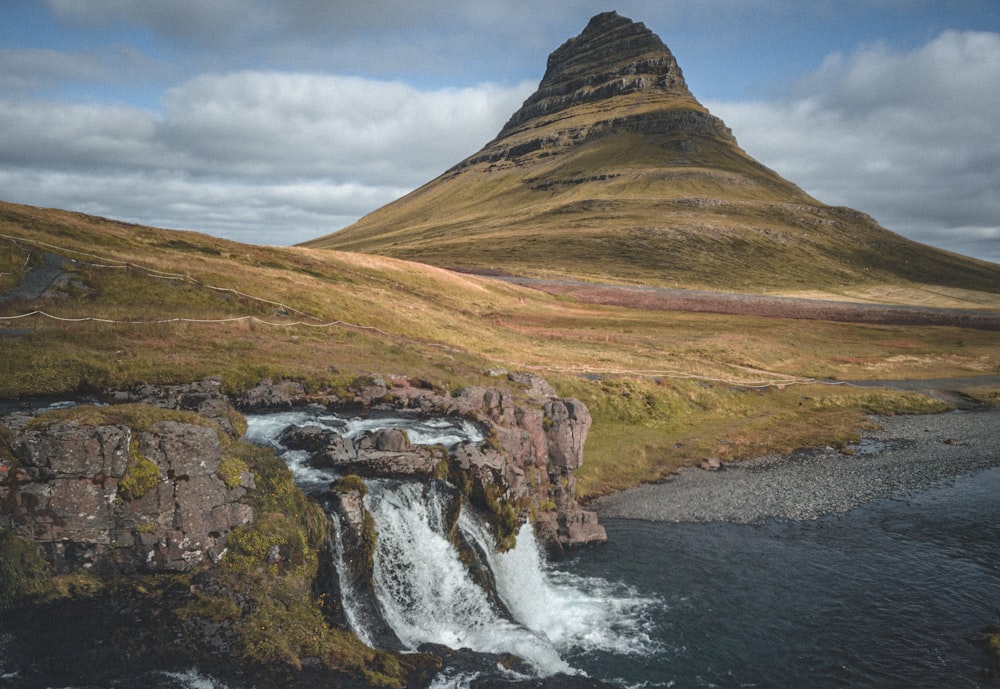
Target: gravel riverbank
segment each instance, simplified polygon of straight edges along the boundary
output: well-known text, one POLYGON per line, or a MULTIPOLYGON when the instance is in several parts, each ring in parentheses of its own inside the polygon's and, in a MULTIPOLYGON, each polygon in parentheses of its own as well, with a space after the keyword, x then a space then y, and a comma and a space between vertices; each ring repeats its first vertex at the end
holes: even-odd
POLYGON ((876 417, 882 430, 866 433, 852 456, 830 448, 813 448, 786 455, 770 455, 726 465, 718 472, 686 467, 665 483, 641 486, 600 498, 590 505, 603 518, 625 518, 673 522, 698 522, 721 521, 751 524, 773 518, 804 520, 845 511, 880 498, 902 496, 955 476, 1000 466, 1000 408, 922 416, 876 417))

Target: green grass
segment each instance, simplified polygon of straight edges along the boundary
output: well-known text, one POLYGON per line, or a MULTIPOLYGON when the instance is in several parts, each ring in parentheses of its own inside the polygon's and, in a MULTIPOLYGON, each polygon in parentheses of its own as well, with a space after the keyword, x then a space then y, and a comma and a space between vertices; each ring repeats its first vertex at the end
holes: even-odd
POLYGON ((682 466, 693 465, 712 456, 730 462, 773 452, 788 452, 805 446, 830 445, 843 448, 859 439, 859 432, 872 426, 866 416, 944 412, 948 406, 924 395, 876 389, 813 384, 769 387, 754 389, 702 382, 635 378, 582 382, 572 379, 559 381, 559 392, 583 399, 595 419, 587 442, 584 465, 577 472, 579 495, 593 497, 664 477, 682 466))
POLYGON ((34 600, 43 600, 51 596, 55 591, 48 565, 44 559, 38 546, 21 540, 10 530, 0 528, 0 611, 34 600))

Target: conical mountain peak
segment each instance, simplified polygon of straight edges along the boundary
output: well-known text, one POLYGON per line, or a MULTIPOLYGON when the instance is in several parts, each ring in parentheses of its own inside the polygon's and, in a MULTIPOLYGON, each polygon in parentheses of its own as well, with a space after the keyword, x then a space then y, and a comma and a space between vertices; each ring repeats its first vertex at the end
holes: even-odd
POLYGON ((689 91, 675 57, 660 38, 645 26, 611 11, 594 16, 581 34, 567 41, 549 56, 546 71, 537 89, 512 116, 494 140, 481 151, 452 169, 457 170, 486 161, 500 165, 513 164, 522 166, 532 158, 559 156, 576 151, 581 144, 628 132, 638 135, 679 137, 688 141, 693 137, 735 144, 731 131, 698 102, 689 91))
POLYGON ((660 38, 642 24, 621 16, 613 11, 594 16, 581 34, 567 41, 550 55, 545 74, 537 90, 512 117, 505 127, 504 132, 511 130, 520 124, 540 115, 552 115, 569 107, 614 96, 645 91, 659 91, 665 94, 691 97, 680 69, 673 55, 660 38))
POLYGON ((674 56, 662 40, 642 24, 608 11, 593 17, 582 32, 552 51, 539 86, 492 141, 427 184, 335 233, 307 242, 307 246, 376 253, 457 269, 610 282, 736 290, 841 289, 848 285, 920 282, 934 274, 941 283, 974 289, 996 283, 996 268, 915 243, 889 231, 858 211, 826 206, 742 151, 729 129, 691 95, 674 56))

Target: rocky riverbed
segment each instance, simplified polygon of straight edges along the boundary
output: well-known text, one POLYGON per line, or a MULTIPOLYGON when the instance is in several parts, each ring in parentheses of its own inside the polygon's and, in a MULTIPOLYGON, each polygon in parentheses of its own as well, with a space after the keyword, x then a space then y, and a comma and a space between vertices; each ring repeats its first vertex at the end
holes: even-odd
POLYGON ((711 522, 757 523, 771 518, 805 520, 847 511, 861 504, 888 497, 904 498, 907 494, 957 476, 1000 465, 1000 408, 922 416, 875 417, 881 429, 866 433, 861 442, 845 453, 829 447, 805 449, 788 455, 770 455, 723 465, 717 472, 687 467, 663 483, 641 486, 598 499, 592 504, 601 518, 625 518, 673 522, 711 522))

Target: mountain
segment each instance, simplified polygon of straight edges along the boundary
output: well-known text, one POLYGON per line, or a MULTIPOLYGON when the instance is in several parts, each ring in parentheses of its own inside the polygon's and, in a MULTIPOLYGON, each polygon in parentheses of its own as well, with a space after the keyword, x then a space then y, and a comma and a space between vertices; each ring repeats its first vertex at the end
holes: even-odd
POLYGON ((541 84, 490 143, 431 182, 340 231, 306 242, 305 246, 382 254, 459 270, 656 285, 742 290, 840 289, 846 286, 927 283, 995 292, 1000 290, 1000 266, 924 246, 888 231, 862 212, 821 203, 744 152, 727 126, 700 104, 688 89, 676 60, 665 44, 645 26, 610 11, 593 17, 583 32, 551 53, 541 84))

